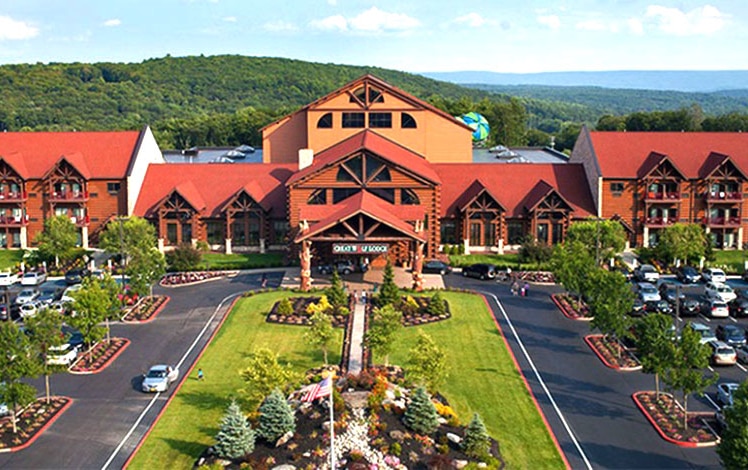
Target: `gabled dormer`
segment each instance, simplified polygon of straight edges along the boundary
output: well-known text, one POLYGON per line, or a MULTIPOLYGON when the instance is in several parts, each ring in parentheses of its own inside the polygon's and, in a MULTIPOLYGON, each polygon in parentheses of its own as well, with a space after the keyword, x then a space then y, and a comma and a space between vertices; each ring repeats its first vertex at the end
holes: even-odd
POLYGON ((728 156, 713 151, 705 161, 699 173, 701 181, 703 179, 704 198, 709 203, 733 203, 742 201, 743 197, 742 187, 744 182, 748 179, 746 175, 733 159, 728 156))
POLYGON ((22 203, 27 200, 26 180, 28 177, 28 173, 23 162, 21 154, 11 154, 6 156, 0 156, 0 202, 22 203))
POLYGON ((87 201, 89 197, 88 190, 88 182, 91 178, 91 174, 82 156, 77 153, 67 155, 63 155, 58 160, 42 178, 43 183, 46 187, 46 193, 47 199, 53 207, 57 203, 77 202, 80 203, 87 201))
POLYGON ((571 221, 573 214, 573 207, 556 189, 545 181, 541 179, 526 197, 523 205, 527 216, 530 220, 535 238, 542 243, 559 243, 563 241, 566 229, 571 221))
POLYGON ((642 199, 648 202, 676 202, 680 201, 681 193, 681 186, 686 179, 683 173, 668 156, 655 152, 651 152, 640 167, 637 175, 643 189, 642 199))

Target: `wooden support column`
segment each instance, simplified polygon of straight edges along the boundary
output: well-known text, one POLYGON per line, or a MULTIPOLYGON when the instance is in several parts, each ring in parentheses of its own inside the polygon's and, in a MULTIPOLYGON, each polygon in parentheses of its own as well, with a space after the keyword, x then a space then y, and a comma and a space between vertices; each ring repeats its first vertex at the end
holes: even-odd
POLYGON ((423 275, 422 275, 424 243, 419 241, 415 241, 415 249, 414 262, 412 270, 413 280, 413 289, 418 292, 423 291, 423 275))
POLYGON ((310 291, 312 283, 311 274, 311 241, 307 240, 303 240, 301 243, 300 260, 301 271, 300 272, 300 287, 302 291, 310 291))

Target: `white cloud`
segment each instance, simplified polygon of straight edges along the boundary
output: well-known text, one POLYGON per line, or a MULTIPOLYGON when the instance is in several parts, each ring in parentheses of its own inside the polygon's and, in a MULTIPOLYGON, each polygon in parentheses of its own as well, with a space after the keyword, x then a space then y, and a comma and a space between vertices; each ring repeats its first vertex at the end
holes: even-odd
POLYGON ((542 24, 549 27, 551 29, 555 30, 559 29, 561 25, 561 21, 557 15, 542 15, 537 18, 537 21, 542 24))
POLYGON ((284 32, 297 31, 298 29, 296 25, 292 23, 284 21, 276 21, 272 22, 268 22, 263 25, 263 29, 267 31, 274 32, 284 32))
POLYGON ((464 24, 470 27, 481 27, 490 24, 491 22, 482 17, 480 14, 474 12, 464 15, 460 16, 454 19, 453 22, 459 24, 464 24))
POLYGON ((0 16, 0 40, 17 40, 28 39, 37 36, 39 32, 39 29, 25 22, 16 20, 8 16, 0 16))
POLYGON ((327 3, 332 6, 336 6, 337 4, 337 0, 327 0, 327 3))
POLYGON ((609 26, 602 21, 597 19, 589 20, 579 22, 575 25, 576 29, 590 31, 604 31, 609 30, 609 26))
POLYGON ((347 31, 348 27, 348 23, 346 19, 341 15, 336 15, 328 17, 318 20, 312 20, 310 23, 311 26, 317 29, 324 30, 332 30, 347 31))
POLYGON ((416 19, 404 14, 386 12, 373 7, 350 19, 351 28, 357 30, 373 32, 380 32, 386 30, 406 30, 415 28, 419 26, 420 22, 416 19))
POLYGON ((651 5, 647 7, 645 16, 653 20, 658 28, 665 33, 679 36, 694 35, 707 35, 715 33, 724 27, 728 19, 728 15, 723 14, 715 6, 707 5, 685 12, 677 8, 667 7, 659 5, 651 5))
POLYGON ((629 18, 627 21, 627 25, 629 29, 633 34, 638 35, 642 35, 644 32, 644 28, 643 24, 641 20, 637 18, 629 18))
POLYGON ((234 23, 237 22, 237 17, 233 16, 227 16, 222 18, 223 21, 228 22, 234 23))
POLYGON ((106 20, 103 24, 103 25, 109 27, 113 27, 121 25, 121 20, 114 18, 116 19, 112 19, 106 20))

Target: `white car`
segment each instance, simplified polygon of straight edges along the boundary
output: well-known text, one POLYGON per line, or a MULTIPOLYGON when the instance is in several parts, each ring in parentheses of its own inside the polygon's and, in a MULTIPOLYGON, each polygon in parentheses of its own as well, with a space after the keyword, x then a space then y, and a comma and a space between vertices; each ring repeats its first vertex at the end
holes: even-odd
POLYGON ((41 284, 46 281, 47 275, 44 273, 33 271, 35 272, 28 272, 23 275, 21 279, 21 284, 25 286, 36 286, 41 284))
POLYGON ((733 404, 733 394, 738 388, 740 384, 732 382, 725 382, 717 385, 717 401, 720 405, 725 406, 729 406, 733 404))
POLYGON ((72 303, 75 301, 73 294, 76 291, 82 288, 82 284, 75 284, 70 286, 69 286, 64 290, 60 300, 63 304, 72 303))
POLYGON ((147 374, 144 375, 142 385, 143 392, 164 392, 168 390, 169 385, 177 379, 180 371, 174 367, 166 365, 155 365, 150 368, 147 374))
POLYGON ((0 286, 11 286, 19 281, 19 277, 17 273, 7 272, 0 272, 0 286))
POLYGON ((18 294, 15 300, 16 305, 20 305, 36 300, 40 294, 38 290, 34 289, 22 289, 18 294))
POLYGON ((660 301, 661 297, 660 293, 656 287, 652 283, 646 282, 641 282, 637 284, 637 289, 639 297, 645 302, 653 302, 660 301))
POLYGON ((648 264, 643 264, 636 268, 635 269, 633 274, 634 278, 640 281, 654 283, 658 281, 660 277, 659 273, 656 268, 652 265, 648 264))
POLYGON ((715 281, 711 281, 706 284, 705 293, 708 298, 714 299, 718 298, 722 300, 723 302, 728 303, 736 299, 737 296, 733 289, 728 285, 715 281))
POLYGON ((702 271, 701 276, 705 282, 717 282, 722 283, 726 282, 726 277, 725 273, 722 269, 714 268, 707 268, 702 271))
POLYGON ((73 346, 66 342, 59 346, 51 347, 47 356, 47 365, 61 365, 68 366, 74 362, 78 355, 78 348, 73 346))
POLYGON ((35 316, 38 311, 45 307, 41 302, 37 301, 30 301, 32 302, 27 302, 23 304, 19 307, 19 314, 21 318, 27 318, 35 316))

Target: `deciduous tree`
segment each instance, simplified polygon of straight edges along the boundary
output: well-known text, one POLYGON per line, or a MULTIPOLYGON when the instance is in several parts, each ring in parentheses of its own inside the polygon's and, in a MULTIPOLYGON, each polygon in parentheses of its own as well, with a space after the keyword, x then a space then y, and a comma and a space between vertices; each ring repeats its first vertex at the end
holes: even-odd
POLYGON ((245 369, 240 373, 246 384, 246 388, 243 390, 246 395, 249 402, 255 406, 275 389, 283 389, 296 379, 289 365, 281 365, 278 361, 278 355, 267 348, 258 348, 253 352, 245 369))
POLYGON ((408 379, 417 384, 425 387, 432 392, 436 392, 441 385, 446 381, 448 374, 446 363, 446 354, 436 343, 430 336, 421 330, 419 330, 417 343, 409 351, 408 365, 406 368, 406 375, 408 379))
POLYGON ((328 314, 318 311, 313 314, 310 319, 311 325, 309 329, 305 332, 304 337, 309 344, 322 350, 324 358, 324 365, 328 366, 328 353, 329 349, 334 342, 335 336, 335 332, 332 323, 332 318, 328 314))
POLYGON ((45 220, 43 230, 36 238, 40 254, 44 259, 55 259, 55 266, 59 266, 60 259, 65 261, 69 259, 75 247, 78 240, 78 231, 73 222, 66 216, 60 215, 51 217, 45 220))
POLYGON ((8 321, 0 324, 0 402, 5 403, 11 412, 11 419, 13 427, 13 434, 17 433, 17 413, 20 408, 24 407, 33 401, 36 395, 36 388, 22 381, 23 379, 34 377, 38 374, 39 368, 28 337, 18 326, 15 322, 8 321))
POLYGON ((385 365, 389 365, 388 359, 397 333, 403 328, 402 321, 403 315, 390 304, 374 309, 372 319, 368 330, 365 334, 364 339, 365 343, 373 353, 384 357, 385 365))
POLYGON ((639 360, 645 373, 654 374, 657 399, 659 399, 660 387, 660 376, 669 368, 673 361, 674 349, 674 332, 672 328, 672 321, 670 317, 661 313, 652 313, 641 318, 634 325, 634 336, 639 360))
POLYGON ((64 367, 59 365, 52 365, 47 362, 52 348, 58 347, 66 343, 68 339, 62 334, 63 319, 62 314, 56 310, 46 307, 41 309, 33 316, 26 319, 25 322, 26 331, 28 335, 42 374, 45 378, 46 402, 50 403, 50 375, 55 372, 60 371, 64 367))
POLYGON ((726 427, 721 434, 721 441, 717 449, 717 452, 725 468, 729 470, 740 470, 748 468, 748 381, 744 381, 733 394, 733 405, 723 408, 726 427))

